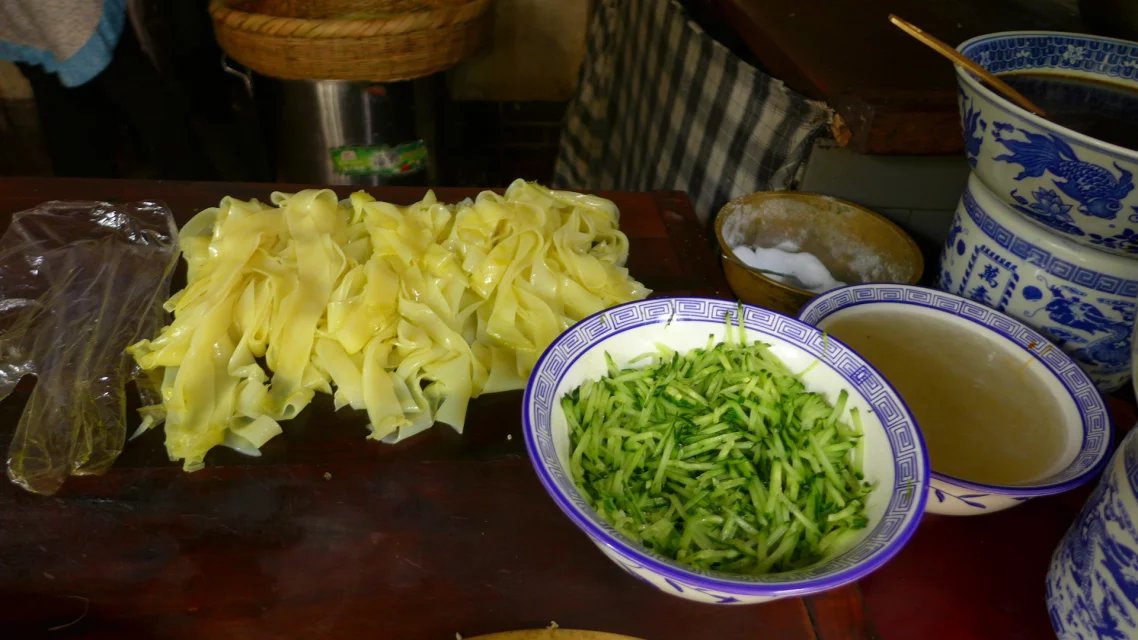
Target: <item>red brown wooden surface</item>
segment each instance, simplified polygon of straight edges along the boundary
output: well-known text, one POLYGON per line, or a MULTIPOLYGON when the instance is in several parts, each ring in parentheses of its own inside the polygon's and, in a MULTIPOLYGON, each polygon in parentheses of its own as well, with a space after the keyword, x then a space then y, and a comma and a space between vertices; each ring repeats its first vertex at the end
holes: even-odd
MULTIPOLYGON (((1046 612, 1045 579, 1051 555, 1094 487, 1094 482, 1068 493, 1037 499, 995 514, 970 517, 954 517, 926 514, 910 542, 889 564, 860 582, 870 617, 883 640, 931 638, 1024 640, 1054 637, 1046 612)), ((1116 442, 1134 425, 1136 417, 1133 397, 1128 389, 1107 398, 1116 427, 1116 442)))
MULTIPOLYGON (((648 638, 865 638, 861 596, 854 585, 827 595, 820 608, 808 608, 809 600, 789 599, 757 606, 727 608, 692 603, 657 592, 622 572, 559 512, 539 484, 526 456, 520 429, 520 392, 490 395, 472 402, 464 435, 440 426, 394 447, 365 440, 365 416, 355 411, 333 413, 328 398, 320 397, 254 459, 219 450, 208 456, 206 469, 189 475, 166 459, 159 430, 131 442, 111 472, 102 477, 72 478, 59 495, 45 499, 0 480, 0 637, 323 638, 450 638, 549 625, 594 629, 648 638), (812 615, 828 627, 824 634, 815 633, 812 615), (856 605, 828 609, 844 599, 856 605)), ((621 226, 631 239, 631 273, 659 293, 728 294, 715 257, 682 193, 609 194, 621 209, 621 226)), ((162 200, 183 220, 227 195, 267 198, 273 186, 257 185, 0 178, 0 227, 12 213, 51 199, 162 200)), ((23 405, 16 395, 0 404, 0 444, 6 448, 23 405)), ((418 199, 422 189, 370 189, 378 197, 401 203, 418 199)), ((449 201, 474 193, 443 188, 438 194, 449 201)))
POLYGON ((956 102, 956 83, 951 64, 888 23, 887 15, 894 12, 954 46, 973 36, 1005 30, 1038 29, 1065 31, 1084 31, 1074 0, 966 0, 932 2, 925 0, 707 0, 720 17, 740 36, 765 70, 797 91, 830 104, 839 113, 852 133, 851 148, 868 153, 926 154, 959 153, 963 147, 956 102))
MULTIPOLYGON (((812 597, 741 607, 698 605, 656 592, 614 566, 556 509, 535 478, 521 442, 519 392, 485 396, 472 403, 464 435, 441 426, 394 447, 364 440, 366 418, 354 412, 332 413, 329 399, 321 397, 253 460, 225 450, 210 454, 207 469, 188 475, 166 459, 158 431, 132 442, 108 476, 71 479, 55 498, 36 497, 0 480, 0 638, 54 637, 257 638, 322 637, 443 638, 557 624, 652 638, 816 638, 820 639, 1035 638, 1050 637, 1042 584, 1051 553, 1091 489, 1039 499, 998 514, 963 519, 926 515, 909 545, 884 567, 855 585, 812 597)), ((631 272, 658 292, 728 295, 714 255, 682 194, 609 194, 622 209, 622 227, 631 238, 631 272)), ((24 179, 0 178, 0 227, 11 213, 49 199, 161 199, 183 218, 227 195, 268 197, 267 185, 24 179)), ((18 396, 0 403, 0 445, 6 447, 22 407, 18 396)), ((1113 397, 1110 405, 1120 428, 1134 424, 1133 398, 1113 397)), ((421 189, 378 189, 371 192, 393 201, 412 201, 421 189)), ((440 196, 451 200, 471 192, 440 189, 440 196)))

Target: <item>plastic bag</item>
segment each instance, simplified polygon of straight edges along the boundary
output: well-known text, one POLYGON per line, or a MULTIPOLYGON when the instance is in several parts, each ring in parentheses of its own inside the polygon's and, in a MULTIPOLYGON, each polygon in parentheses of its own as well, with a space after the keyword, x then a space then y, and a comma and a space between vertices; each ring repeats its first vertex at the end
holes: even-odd
POLYGON ((53 201, 16 214, 0 241, 0 401, 8 396, 23 375, 34 374, 38 382, 29 397, 9 449, 7 472, 11 481, 35 493, 54 494, 70 474, 97 474, 108 470, 122 450, 126 435, 124 389, 131 377, 134 364, 124 351, 125 347, 162 326, 161 305, 168 293, 170 278, 177 256, 177 229, 170 211, 163 205, 147 202, 121 204, 53 201))

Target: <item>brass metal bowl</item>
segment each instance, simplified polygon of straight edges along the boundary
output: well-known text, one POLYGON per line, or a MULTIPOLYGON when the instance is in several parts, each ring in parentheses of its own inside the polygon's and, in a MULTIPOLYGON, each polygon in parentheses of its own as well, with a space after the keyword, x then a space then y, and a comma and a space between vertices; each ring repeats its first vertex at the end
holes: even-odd
POLYGON ((773 191, 748 194, 729 202, 717 213, 715 230, 725 276, 734 294, 742 301, 793 316, 817 294, 773 279, 749 267, 735 256, 733 248, 739 246, 774 247, 785 241, 793 242, 801 251, 813 254, 825 265, 836 279, 849 284, 873 282, 917 283, 923 273, 924 263, 921 250, 906 232, 883 216, 853 203, 824 195, 793 191, 773 191))

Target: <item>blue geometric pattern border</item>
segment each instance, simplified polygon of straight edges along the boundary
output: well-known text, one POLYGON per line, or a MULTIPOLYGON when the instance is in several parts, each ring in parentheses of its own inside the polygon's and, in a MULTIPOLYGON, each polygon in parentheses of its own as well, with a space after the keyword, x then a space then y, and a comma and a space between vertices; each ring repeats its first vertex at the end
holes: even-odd
POLYGON ((1054 256, 1048 251, 1018 236, 1000 224, 982 210, 970 192, 965 189, 963 197, 966 212, 976 225, 997 244, 1019 257, 1053 275, 1074 284, 1105 293, 1138 298, 1138 281, 1125 279, 1106 274, 1070 263, 1054 256))

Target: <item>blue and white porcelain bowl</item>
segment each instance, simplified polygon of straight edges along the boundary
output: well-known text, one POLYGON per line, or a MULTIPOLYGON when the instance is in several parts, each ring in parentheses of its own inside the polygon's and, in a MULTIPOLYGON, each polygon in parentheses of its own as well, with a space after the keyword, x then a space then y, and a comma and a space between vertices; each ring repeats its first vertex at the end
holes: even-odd
POLYGON ((1134 428, 1124 439, 1097 487, 1055 551, 1046 580, 1047 601, 1053 627, 1060 640, 1096 640, 1100 638, 1138 638, 1138 428, 1134 428))
MULTIPOLYGON (((957 65, 959 101, 967 157, 978 177, 1007 205, 1043 226, 1076 242, 1118 255, 1138 255, 1138 194, 1134 176, 1138 169, 1138 151, 1103 142, 1035 115, 1004 99, 957 65)), ((1138 43, 1088 35, 1033 31, 993 33, 965 41, 957 50, 990 72, 1040 72, 1104 80, 1138 89, 1138 43)))
POLYGON ((973 174, 969 179, 948 234, 940 261, 939 288, 981 302, 1020 320, 1041 332, 1081 365, 1104 393, 1121 388, 1130 377, 1131 337, 1138 299, 1138 260, 1087 249, 1030 222, 1000 200, 973 174))
MULTIPOLYGON (((1012 486, 987 484, 939 472, 935 467, 936 450, 929 450, 934 464, 931 471, 927 512, 949 515, 980 515, 1003 510, 1035 497, 1068 491, 1094 478, 1105 464, 1112 438, 1112 425, 1107 407, 1091 380, 1074 361, 1031 328, 991 308, 958 296, 922 287, 893 284, 864 284, 835 289, 816 298, 799 313, 800 319, 825 331, 838 319, 866 313, 882 319, 882 327, 888 331, 888 322, 882 314, 907 314, 929 321, 947 322, 990 349, 1000 349, 1026 363, 1015 376, 1009 376, 1007 393, 1016 393, 1025 379, 1048 389, 1060 408, 1060 419, 1066 430, 1066 447, 1050 467, 1049 474, 1030 483, 1012 486)), ((926 371, 935 376, 938 363, 922 362, 913 364, 913 371, 926 371)))
POLYGON ((679 297, 643 300, 614 307, 580 321, 557 338, 539 359, 525 389, 522 419, 527 448, 540 481, 561 510, 617 565, 641 580, 666 593, 696 601, 721 604, 747 604, 823 591, 854 581, 881 566, 905 544, 915 530, 925 505, 929 469, 923 440, 905 404, 879 373, 849 348, 829 341, 815 328, 770 310, 722 300, 679 297), (724 338, 726 317, 736 319, 741 308, 748 339, 763 341, 793 371, 799 371, 808 390, 823 393, 833 403, 843 388, 849 392, 848 406, 856 406, 863 417, 863 474, 876 486, 867 501, 867 528, 845 549, 813 565, 794 571, 755 576, 699 571, 659 555, 621 535, 589 507, 568 472, 569 436, 559 399, 586 379, 602 377, 606 370, 604 355, 608 351, 619 367, 660 344, 681 352, 706 345, 709 335, 724 338))

